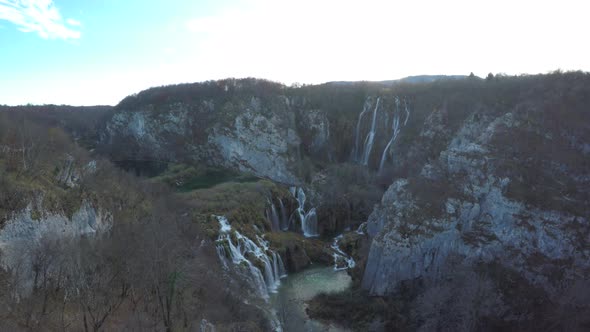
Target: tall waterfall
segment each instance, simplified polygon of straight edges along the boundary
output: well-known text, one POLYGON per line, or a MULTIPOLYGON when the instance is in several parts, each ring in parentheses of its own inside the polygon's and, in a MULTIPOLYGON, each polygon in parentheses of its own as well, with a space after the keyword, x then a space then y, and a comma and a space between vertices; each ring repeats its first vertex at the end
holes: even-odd
POLYGON ((360 131, 360 130, 362 119, 365 113, 369 111, 371 104, 369 99, 367 98, 363 106, 363 109, 359 115, 355 133, 355 143, 351 158, 353 162, 358 162, 360 158, 360 156, 361 150, 359 149, 360 131))
POLYGON ((268 202, 270 206, 270 210, 266 210, 266 216, 269 221, 271 225, 271 230, 274 231, 279 231, 281 228, 281 223, 280 218, 274 203, 270 200, 268 200, 268 202))
POLYGON ((319 236, 317 221, 317 215, 315 207, 313 207, 306 212, 305 210, 306 196, 303 188, 290 187, 290 193, 294 196, 298 203, 298 207, 296 211, 301 221, 301 225, 304 237, 314 237, 319 236))
POLYGON ((281 199, 279 199, 280 215, 280 224, 281 230, 286 231, 288 231, 290 226, 289 221, 287 214, 287 211, 281 199))
MULTIPOLYGON (((379 172, 381 172, 387 158, 388 151, 397 138, 401 130, 400 125, 401 113, 400 101, 397 96, 395 99, 395 105, 394 116, 392 124, 392 136, 385 148, 382 155, 379 167, 379 172)), ((410 112, 407 105, 407 102, 404 101, 405 117, 405 121, 404 119, 403 126, 406 125, 410 115, 410 112)))
POLYGON ((361 163, 364 165, 368 165, 369 159, 372 149, 376 132, 376 123, 377 113, 379 109, 380 103, 380 97, 378 97, 375 108, 373 112, 373 116, 371 128, 366 138, 363 150, 361 163))
POLYGON ((275 232, 278 231, 289 231, 290 224, 285 207, 281 199, 278 199, 279 203, 279 209, 277 209, 273 201, 269 199, 268 201, 269 207, 265 212, 266 218, 269 222, 271 226, 271 230, 275 232))
POLYGON ((343 238, 342 234, 334 238, 331 248, 336 252, 333 253, 334 261, 334 271, 345 270, 350 268, 354 268, 356 264, 353 258, 349 256, 343 251, 339 248, 339 240, 343 238))
POLYGON ((235 265, 240 266, 244 263, 250 275, 253 286, 259 296, 268 300, 268 292, 275 292, 280 284, 280 278, 285 277, 286 273, 283 262, 279 254, 268 248, 268 242, 257 236, 258 244, 240 233, 236 229, 233 233, 234 242, 232 238, 231 227, 226 217, 222 216, 215 216, 220 224, 220 233, 216 243, 216 247, 218 255, 224 266, 228 267, 227 262, 230 261, 235 265), (257 263, 256 266, 251 260, 257 263), (262 271, 259 267, 263 267, 262 271))

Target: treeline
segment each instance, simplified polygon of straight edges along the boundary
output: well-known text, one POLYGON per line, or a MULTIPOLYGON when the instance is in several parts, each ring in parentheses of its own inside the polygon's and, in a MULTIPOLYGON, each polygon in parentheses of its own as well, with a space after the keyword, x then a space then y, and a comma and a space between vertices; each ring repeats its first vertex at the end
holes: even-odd
POLYGON ((100 106, 78 107, 62 105, 44 105, 4 106, 0 105, 0 114, 13 118, 14 123, 31 122, 47 127, 61 128, 70 135, 72 139, 85 148, 94 148, 99 139, 100 131, 103 125, 112 114, 112 106, 100 106))
POLYGON ((249 78, 241 79, 228 78, 223 80, 194 83, 181 84, 158 87, 151 88, 129 96, 123 99, 116 107, 117 110, 131 110, 141 106, 150 105, 157 107, 162 105, 175 103, 198 104, 211 99, 218 101, 230 100, 233 98, 243 96, 271 97, 282 93, 286 87, 282 84, 262 79, 249 78))

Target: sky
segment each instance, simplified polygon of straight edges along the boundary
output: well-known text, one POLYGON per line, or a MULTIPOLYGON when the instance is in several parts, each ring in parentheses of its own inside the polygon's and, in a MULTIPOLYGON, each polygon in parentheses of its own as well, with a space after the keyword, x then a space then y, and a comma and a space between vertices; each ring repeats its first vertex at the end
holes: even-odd
POLYGON ((558 69, 590 71, 589 18, 590 2, 584 0, 536 1, 417 0, 409 1, 385 0, 214 0, 0 0, 0 104, 14 105, 27 104, 114 105, 126 96, 154 86, 227 78, 256 77, 286 83, 316 84, 330 81, 387 80, 422 74, 467 75, 471 72, 483 77, 490 72, 511 75, 545 73, 558 69))

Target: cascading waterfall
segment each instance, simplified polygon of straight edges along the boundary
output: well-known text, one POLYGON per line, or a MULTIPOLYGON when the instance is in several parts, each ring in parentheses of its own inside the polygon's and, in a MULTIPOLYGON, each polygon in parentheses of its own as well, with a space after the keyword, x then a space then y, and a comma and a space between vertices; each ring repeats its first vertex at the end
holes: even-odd
POLYGON ((364 165, 368 165, 369 159, 372 149, 376 132, 376 123, 377 113, 379 109, 380 103, 380 97, 378 97, 377 100, 373 115, 372 123, 370 131, 367 136, 365 140, 362 157, 361 163, 364 165))
POLYGON ((281 230, 286 231, 288 231, 289 227, 290 227, 289 220, 287 216, 287 212, 284 205, 282 200, 280 199, 279 198, 280 218, 280 222, 281 230))
POLYGON ((408 120, 410 115, 410 111, 408 107, 407 102, 408 101, 404 100, 404 106, 406 114, 406 117, 404 121, 404 126, 407 125, 408 120))
POLYGON ((306 196, 304 190, 301 188, 291 187, 290 190, 291 194, 294 196, 298 203, 298 207, 296 211, 301 221, 301 225, 304 237, 314 237, 319 236, 318 230, 317 219, 317 215, 315 207, 312 208, 306 212, 305 210, 306 196))
POLYGON ((343 251, 340 248, 338 244, 339 240, 343 238, 342 234, 334 238, 331 248, 336 252, 333 253, 334 261, 334 270, 336 271, 345 270, 350 268, 354 268, 356 264, 353 258, 349 256, 343 251))
MULTIPOLYGON (((395 105, 394 116, 392 124, 392 132, 393 130, 392 136, 385 148, 382 155, 379 167, 379 173, 382 170, 384 165, 387 158, 388 152, 390 148, 397 138, 401 130, 400 125, 400 117, 401 119, 400 110, 400 101, 397 96, 395 99, 395 105)), ((406 116, 403 125, 404 126, 406 125, 409 118, 410 113, 406 102, 404 100, 404 105, 406 116)))
POLYGON ((367 228, 367 222, 364 222, 360 224, 356 231, 357 234, 361 235, 365 235, 365 232, 367 228))
POLYGON ((274 232, 281 231, 288 231, 290 226, 290 222, 287 216, 287 212, 283 203, 281 199, 278 199, 279 203, 279 209, 277 209, 273 201, 269 199, 268 201, 269 207, 265 212, 266 218, 269 222, 271 226, 271 230, 274 232))
POLYGON ((235 240, 235 244, 232 239, 231 232, 231 227, 226 217, 217 215, 217 219, 220 224, 220 234, 216 242, 216 247, 218 255, 224 266, 228 268, 227 261, 230 260, 235 265, 239 266, 243 263, 245 263, 251 276, 251 280, 255 289, 260 297, 268 299, 268 292, 275 292, 280 284, 280 278, 286 276, 284 265, 279 254, 268 248, 268 242, 257 236, 258 244, 240 233, 236 229, 233 233, 235 240), (252 262, 251 259, 257 260, 258 266, 263 266, 263 271, 252 262))
POLYGON ((267 218, 270 222, 272 231, 277 231, 281 230, 281 221, 277 212, 277 210, 274 204, 270 199, 268 202, 270 206, 270 212, 268 209, 266 212, 266 216, 267 218))
POLYGON ((355 136, 355 144, 353 152, 351 157, 352 161, 357 162, 359 161, 360 157, 359 143, 360 137, 360 129, 363 116, 369 111, 371 104, 369 99, 367 99, 363 105, 363 109, 359 115, 359 116, 356 128, 355 136))

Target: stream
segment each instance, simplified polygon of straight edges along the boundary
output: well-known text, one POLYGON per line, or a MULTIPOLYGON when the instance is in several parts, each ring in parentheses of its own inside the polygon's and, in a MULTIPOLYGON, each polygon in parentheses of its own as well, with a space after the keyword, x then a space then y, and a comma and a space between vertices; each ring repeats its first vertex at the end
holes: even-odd
POLYGON ((349 331, 332 324, 310 319, 305 312, 306 305, 306 301, 311 299, 316 295, 322 292, 337 292, 345 290, 351 286, 351 279, 345 270, 335 271, 333 267, 329 266, 322 266, 310 268, 300 272, 292 274, 281 280, 281 284, 276 293, 272 294, 270 298, 270 302, 283 326, 284 332, 315 331, 349 331))

